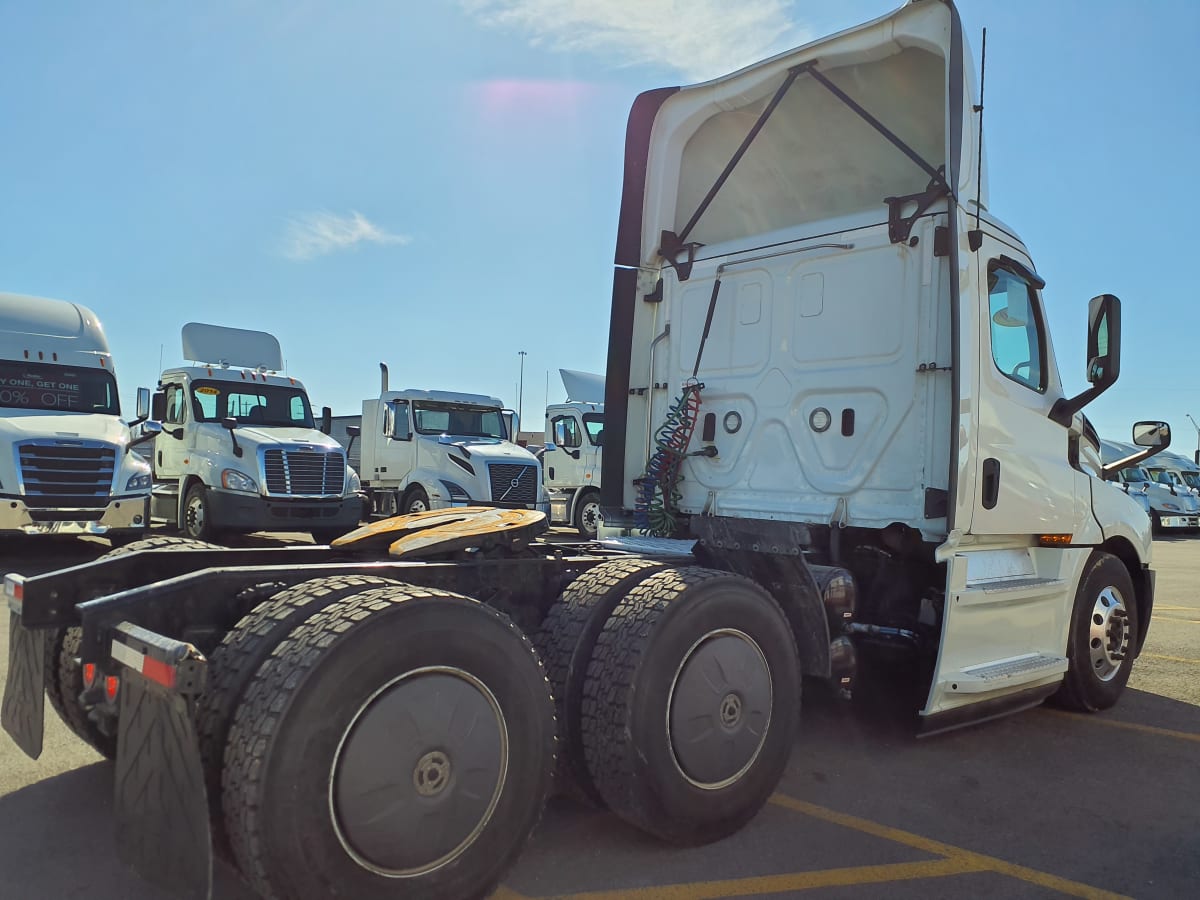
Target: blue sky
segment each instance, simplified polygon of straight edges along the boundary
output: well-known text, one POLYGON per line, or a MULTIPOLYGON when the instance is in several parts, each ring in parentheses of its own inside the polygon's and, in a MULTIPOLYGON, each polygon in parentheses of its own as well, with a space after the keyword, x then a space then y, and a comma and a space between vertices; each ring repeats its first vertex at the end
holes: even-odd
MULTIPOLYGON (((495 393, 516 406, 519 350, 525 350, 525 421, 537 423, 550 371, 550 400, 562 399, 558 367, 603 371, 626 112, 640 90, 705 79, 768 54, 887 12, 896 3, 862 0, 445 0, 441 2, 209 0, 202 3, 0 3, 0 107, 4 138, 0 142, 0 289, 76 300, 98 311, 109 333, 128 407, 135 386, 155 383, 160 362, 179 363, 179 328, 190 319, 268 330, 280 336, 290 373, 305 380, 315 403, 349 414, 378 389, 378 360, 390 363, 393 385, 495 393)), ((1165 417, 1176 430, 1176 448, 1190 453, 1197 437, 1185 414, 1200 416, 1197 292, 1186 276, 1199 194, 1194 163, 1200 132, 1200 3, 967 0, 960 5, 978 63, 980 28, 989 27, 986 119, 992 210, 1020 231, 1046 281, 1048 314, 1065 382, 1082 388, 1087 298, 1115 292, 1124 302, 1124 368, 1119 383, 1087 411, 1104 435, 1123 439, 1133 419, 1165 417)))

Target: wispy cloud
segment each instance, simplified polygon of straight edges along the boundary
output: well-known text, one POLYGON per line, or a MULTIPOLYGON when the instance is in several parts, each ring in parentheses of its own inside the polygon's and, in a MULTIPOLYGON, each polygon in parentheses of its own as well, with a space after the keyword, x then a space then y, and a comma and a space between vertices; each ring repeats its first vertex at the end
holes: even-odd
POLYGON ((531 44, 566 52, 584 52, 607 58, 620 65, 666 65, 692 80, 709 79, 813 38, 811 31, 790 17, 786 0, 635 0, 460 0, 462 7, 484 25, 525 33, 531 44))
POLYGON ((347 215, 341 215, 327 211, 320 211, 298 215, 288 220, 282 243, 282 254, 292 260, 303 261, 334 252, 352 248, 362 243, 401 245, 411 243, 411 236, 392 233, 374 224, 359 212, 353 210, 347 215))

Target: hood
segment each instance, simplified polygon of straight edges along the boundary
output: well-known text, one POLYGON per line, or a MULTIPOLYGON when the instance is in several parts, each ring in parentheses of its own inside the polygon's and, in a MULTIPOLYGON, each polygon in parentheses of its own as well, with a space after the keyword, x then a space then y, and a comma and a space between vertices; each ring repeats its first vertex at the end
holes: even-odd
POLYGON ((277 445, 310 445, 315 450, 338 450, 344 452, 344 448, 333 438, 315 429, 291 427, 273 427, 239 426, 235 432, 239 444, 249 447, 269 447, 277 445))
POLYGON ((535 463, 537 459, 528 450, 509 441, 491 438, 469 437, 462 437, 444 434, 437 439, 437 443, 450 453, 456 447, 465 449, 470 455, 470 461, 474 460, 535 463))
POLYGON ((128 441, 128 429, 125 423, 115 416, 96 414, 53 413, 39 410, 22 410, 6 409, 0 417, 0 441, 15 442, 38 438, 99 441, 123 447, 128 441))

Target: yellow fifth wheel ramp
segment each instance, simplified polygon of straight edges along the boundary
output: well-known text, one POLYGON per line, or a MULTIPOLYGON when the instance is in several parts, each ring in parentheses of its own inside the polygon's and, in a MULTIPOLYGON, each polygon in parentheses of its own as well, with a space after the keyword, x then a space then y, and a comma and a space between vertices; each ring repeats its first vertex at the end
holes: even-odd
POLYGON ((475 547, 487 549, 502 545, 512 546, 527 542, 548 529, 545 513, 520 509, 501 509, 490 507, 463 507, 453 509, 429 511, 394 517, 367 525, 335 540, 333 546, 341 548, 368 549, 388 547, 390 556, 414 559, 475 547))

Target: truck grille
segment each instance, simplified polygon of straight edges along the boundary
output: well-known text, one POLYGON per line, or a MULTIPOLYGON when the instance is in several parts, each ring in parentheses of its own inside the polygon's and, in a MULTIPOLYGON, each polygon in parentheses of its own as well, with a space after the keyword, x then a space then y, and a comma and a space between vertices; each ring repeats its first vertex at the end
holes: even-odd
POLYGON ((495 463, 489 465, 489 475, 492 500, 499 503, 534 503, 537 499, 538 478, 536 465, 495 463))
POLYGON ((279 496, 338 496, 342 494, 345 472, 345 458, 343 453, 305 450, 268 449, 264 453, 265 482, 268 494, 279 496))
POLYGON ((108 504, 113 486, 116 457, 114 447, 104 445, 63 441, 50 443, 33 443, 18 445, 18 458, 26 505, 32 509, 79 508, 103 508, 108 504))

